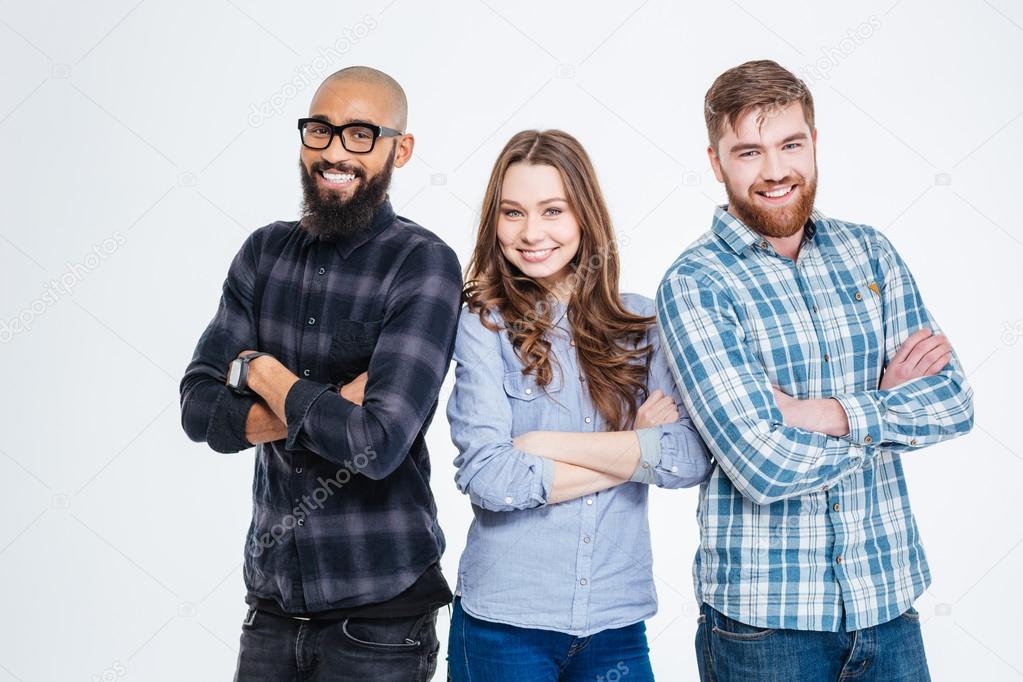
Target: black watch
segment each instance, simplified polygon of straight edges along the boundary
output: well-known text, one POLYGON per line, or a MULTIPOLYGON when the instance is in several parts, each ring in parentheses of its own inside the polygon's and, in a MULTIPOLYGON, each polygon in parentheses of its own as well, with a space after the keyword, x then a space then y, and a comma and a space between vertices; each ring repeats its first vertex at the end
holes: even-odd
POLYGON ((256 358, 262 356, 270 354, 265 352, 252 352, 236 358, 229 364, 226 384, 237 393, 243 395, 248 395, 252 393, 248 388, 249 363, 256 358))

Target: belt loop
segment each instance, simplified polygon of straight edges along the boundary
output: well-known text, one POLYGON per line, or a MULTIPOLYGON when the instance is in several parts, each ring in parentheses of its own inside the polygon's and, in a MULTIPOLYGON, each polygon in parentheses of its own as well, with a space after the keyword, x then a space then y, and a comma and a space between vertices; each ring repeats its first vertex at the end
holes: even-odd
POLYGON ((257 609, 253 607, 249 607, 246 617, 243 623, 246 626, 250 626, 254 624, 256 616, 257 609))

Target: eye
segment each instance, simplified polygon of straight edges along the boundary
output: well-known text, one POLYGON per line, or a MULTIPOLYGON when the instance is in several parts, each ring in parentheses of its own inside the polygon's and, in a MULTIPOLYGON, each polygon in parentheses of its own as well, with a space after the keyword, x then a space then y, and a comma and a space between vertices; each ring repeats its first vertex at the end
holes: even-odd
POLYGON ((559 215, 564 212, 559 208, 553 207, 549 207, 544 213, 544 215, 548 215, 554 217, 559 215))
POLYGON ((753 155, 759 154, 760 153, 756 150, 750 150, 739 154, 740 158, 752 158, 753 155))
POLYGON ((362 130, 358 130, 353 133, 353 137, 359 140, 367 140, 372 138, 372 134, 366 131, 362 130))
POLYGON ((519 217, 523 214, 516 209, 507 209, 502 213, 507 217, 512 218, 519 217))
POLYGON ((329 134, 329 130, 326 126, 322 125, 313 124, 308 127, 307 130, 314 135, 320 136, 329 134))
POLYGON ((802 146, 800 143, 796 142, 792 142, 783 146, 783 149, 796 149, 802 146))

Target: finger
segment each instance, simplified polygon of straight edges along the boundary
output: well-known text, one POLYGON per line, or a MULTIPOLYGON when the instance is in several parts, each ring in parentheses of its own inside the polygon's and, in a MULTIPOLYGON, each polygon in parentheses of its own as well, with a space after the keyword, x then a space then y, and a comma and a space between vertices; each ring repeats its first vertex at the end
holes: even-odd
POLYGON ((928 366, 924 372, 924 376, 931 376, 939 373, 948 365, 951 360, 952 354, 950 351, 941 356, 929 366, 928 366))
POLYGON ((904 341, 892 358, 891 363, 901 362, 905 360, 916 345, 925 339, 929 338, 932 334, 931 330, 924 328, 912 334, 904 341))
POLYGON ((914 368, 919 365, 923 357, 933 350, 940 347, 944 344, 948 343, 945 337, 939 335, 935 335, 919 342, 909 354, 905 361, 905 365, 910 368, 914 368))
POLYGON ((946 342, 938 345, 920 358, 915 367, 918 372, 922 374, 935 362, 941 357, 951 353, 952 349, 950 344, 946 342))

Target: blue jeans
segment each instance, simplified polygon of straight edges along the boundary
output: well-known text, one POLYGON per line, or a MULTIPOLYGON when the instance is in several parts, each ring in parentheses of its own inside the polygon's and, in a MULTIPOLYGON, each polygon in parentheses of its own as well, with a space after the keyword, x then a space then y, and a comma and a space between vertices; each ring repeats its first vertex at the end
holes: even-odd
POLYGON ((385 619, 351 618, 340 620, 302 620, 284 617, 250 608, 243 626, 235 682, 325 682, 331 681, 390 682, 428 682, 436 670, 439 642, 436 636, 436 611, 417 617, 385 619))
POLYGON ((835 682, 840 680, 856 682, 928 682, 930 678, 920 628, 919 615, 913 608, 887 623, 851 632, 824 632, 760 628, 741 623, 704 604, 701 609, 696 639, 696 650, 701 682, 835 682))
POLYGON ((654 678, 650 664, 644 623, 603 631, 588 637, 579 637, 547 630, 524 628, 481 620, 465 614, 457 597, 453 605, 448 655, 449 682, 652 682, 654 678))

